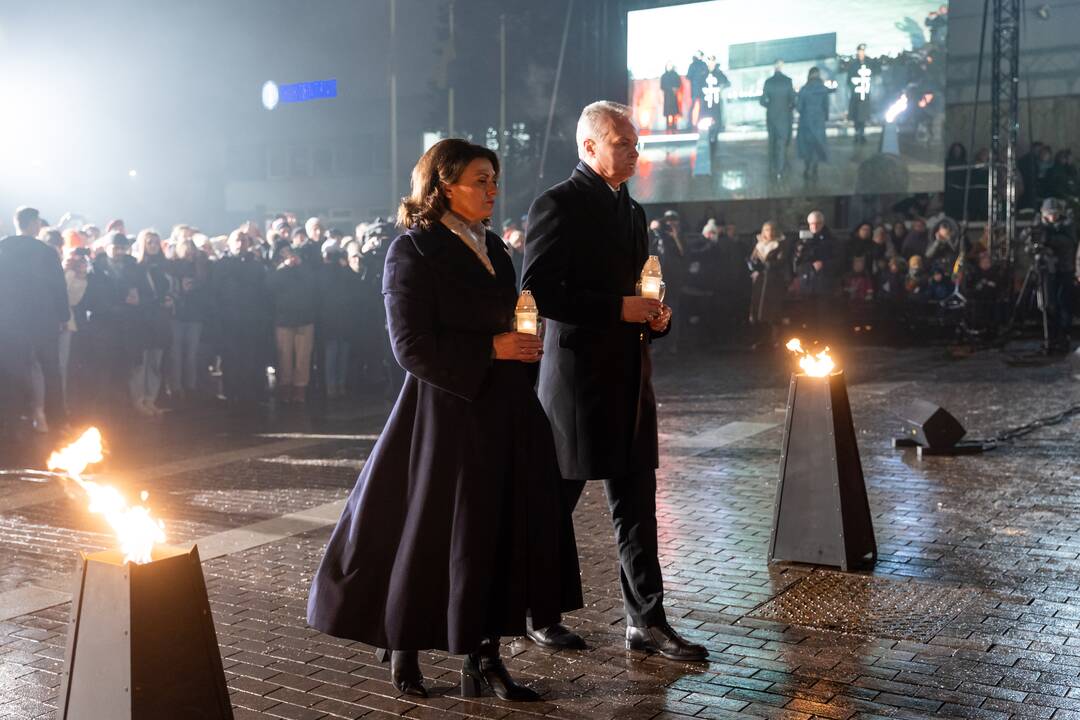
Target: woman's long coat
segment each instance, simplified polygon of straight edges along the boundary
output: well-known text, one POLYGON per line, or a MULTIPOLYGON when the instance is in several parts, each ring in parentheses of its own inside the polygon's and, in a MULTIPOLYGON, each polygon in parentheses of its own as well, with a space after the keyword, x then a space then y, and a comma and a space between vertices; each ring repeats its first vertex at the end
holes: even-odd
POLYGON ((811 80, 799 90, 797 98, 797 107, 799 119, 796 141, 798 156, 805 162, 828 162, 827 129, 830 91, 821 80, 811 80))
POLYGON ((750 321, 756 323, 779 323, 783 318, 783 305, 791 278, 788 244, 786 240, 780 240, 776 248, 771 249, 763 259, 757 251, 753 252, 748 262, 752 270, 758 273, 752 284, 750 321))
POLYGON ((311 586, 307 622, 325 633, 394 649, 440 649, 455 653, 474 652, 484 636, 523 634, 527 610, 539 628, 557 621, 561 612, 583 606, 572 520, 562 507, 560 479, 550 426, 533 388, 534 373, 529 364, 492 360, 492 336, 511 329, 516 300, 516 281, 511 261, 498 237, 487 233, 487 251, 497 273, 492 277, 462 240, 438 223, 429 231, 414 229, 394 240, 386 258, 383 287, 389 329, 395 357, 408 374, 399 398, 353 490, 311 586))

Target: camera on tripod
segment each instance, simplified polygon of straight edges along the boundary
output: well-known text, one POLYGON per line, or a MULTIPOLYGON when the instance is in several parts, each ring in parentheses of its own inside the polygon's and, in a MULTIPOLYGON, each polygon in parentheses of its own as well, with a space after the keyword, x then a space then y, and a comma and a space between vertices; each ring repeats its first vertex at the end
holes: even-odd
POLYGON ((1043 203, 1041 211, 1035 215, 1033 225, 1023 231, 1021 238, 1025 252, 1039 269, 1051 272, 1056 271, 1058 253, 1048 241, 1050 233, 1072 225, 1073 219, 1072 209, 1056 198, 1047 198, 1043 203))

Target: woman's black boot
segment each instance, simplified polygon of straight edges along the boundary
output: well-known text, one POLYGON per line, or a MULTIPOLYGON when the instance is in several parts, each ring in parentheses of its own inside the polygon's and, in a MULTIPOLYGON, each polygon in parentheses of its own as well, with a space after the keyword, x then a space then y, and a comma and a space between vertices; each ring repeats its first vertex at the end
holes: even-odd
POLYGON ((499 656, 499 645, 497 641, 486 640, 481 643, 479 651, 466 656, 461 672, 461 689, 462 697, 471 698, 480 696, 485 686, 501 699, 511 701, 536 701, 541 698, 535 691, 514 681, 499 656))
POLYGON ((390 657, 392 683, 399 691, 411 696, 424 698, 429 697, 423 683, 423 677, 419 664, 417 651, 403 651, 393 650, 390 657))

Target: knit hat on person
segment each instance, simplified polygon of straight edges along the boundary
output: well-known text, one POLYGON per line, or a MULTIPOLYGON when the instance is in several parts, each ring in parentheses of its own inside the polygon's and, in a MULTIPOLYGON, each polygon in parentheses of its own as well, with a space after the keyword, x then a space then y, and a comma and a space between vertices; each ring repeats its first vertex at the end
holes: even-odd
POLYGON ((1041 214, 1063 214, 1063 203, 1059 199, 1050 197, 1044 200, 1041 206, 1041 214))
POLYGON ((87 239, 85 235, 72 227, 63 231, 62 235, 64 242, 63 246, 65 250, 76 248, 85 247, 87 243, 87 239))

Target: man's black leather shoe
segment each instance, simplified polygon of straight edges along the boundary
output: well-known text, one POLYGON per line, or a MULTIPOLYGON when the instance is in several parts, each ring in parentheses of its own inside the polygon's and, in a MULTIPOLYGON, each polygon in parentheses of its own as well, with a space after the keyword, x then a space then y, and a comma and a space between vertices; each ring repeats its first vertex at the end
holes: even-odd
POLYGON ((705 660, 708 656, 708 652, 705 647, 689 642, 682 638, 668 624, 664 623, 656 626, 644 627, 627 626, 626 635, 626 649, 652 653, 657 653, 668 659, 682 661, 698 661, 705 660))
POLYGON ((531 619, 527 619, 527 637, 539 646, 552 649, 574 649, 583 650, 587 648, 586 644, 581 636, 571 631, 562 624, 557 623, 544 628, 533 628, 531 619))

